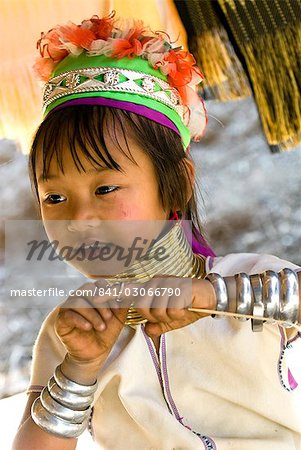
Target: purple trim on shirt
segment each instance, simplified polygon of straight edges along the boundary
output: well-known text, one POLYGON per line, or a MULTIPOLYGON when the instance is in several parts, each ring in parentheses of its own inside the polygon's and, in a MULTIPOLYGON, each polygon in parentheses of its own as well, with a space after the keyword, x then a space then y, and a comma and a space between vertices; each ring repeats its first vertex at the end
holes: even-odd
POLYGON ((288 378, 289 384, 292 390, 296 389, 298 385, 297 381, 296 381, 291 373, 290 369, 288 369, 288 378))
POLYGON ((175 417, 183 426, 191 431, 200 438, 202 442, 205 447, 205 450, 216 450, 216 445, 214 441, 210 437, 199 434, 201 433, 196 432, 189 426, 184 424, 183 421, 184 417, 181 417, 171 393, 168 374, 167 367, 167 362, 166 341, 164 333, 161 337, 161 344, 162 342, 161 351, 161 360, 162 374, 165 387, 166 394, 170 405, 173 411, 175 417))
POLYGON ((170 413, 171 415, 172 413, 170 406, 165 398, 163 381, 161 372, 160 368, 160 364, 155 350, 154 345, 151 339, 146 333, 143 324, 141 324, 142 331, 148 347, 154 366, 157 373, 162 392, 163 396, 164 399, 167 405, 167 406, 170 413))
POLYGON ((142 331, 144 336, 153 362, 158 376, 164 398, 171 414, 178 420, 181 425, 185 427, 191 431, 200 438, 206 450, 216 450, 216 446, 214 442, 210 437, 204 436, 199 433, 192 430, 192 428, 184 424, 183 421, 184 417, 181 417, 171 394, 168 375, 167 371, 166 356, 166 345, 165 336, 163 333, 161 336, 160 348, 161 352, 161 368, 160 366, 160 362, 157 357, 152 340, 146 333, 143 324, 141 325, 142 331), (165 390, 163 389, 165 384, 165 390))
POLYGON ((166 393, 169 403, 171 406, 173 412, 177 420, 179 420, 181 424, 185 426, 182 422, 182 419, 177 408, 173 399, 170 391, 169 380, 167 371, 166 356, 166 344, 165 337, 164 333, 161 337, 162 347, 161 359, 162 369, 162 375, 166 393))
POLYGON ((290 345, 291 347, 291 343, 298 338, 300 333, 290 340, 286 340, 286 335, 282 327, 281 326, 277 327, 279 328, 281 338, 280 343, 280 352, 278 360, 277 369, 278 374, 280 382, 282 386, 286 391, 290 392, 294 390, 298 385, 297 381, 294 378, 289 368, 288 369, 287 377, 289 386, 288 387, 283 378, 283 372, 282 365, 285 354, 285 352, 290 345))
POLYGON ((53 111, 59 110, 69 106, 80 105, 94 105, 107 106, 124 110, 128 111, 147 118, 164 126, 171 129, 175 132, 180 136, 181 136, 179 131, 173 122, 166 116, 160 112, 147 107, 146 106, 124 101, 116 100, 103 97, 84 97, 67 101, 60 105, 59 105, 52 110, 53 111))
POLYGON ((161 373, 158 359, 156 353, 154 349, 153 344, 150 338, 146 333, 143 324, 141 324, 142 331, 148 347, 150 353, 152 358, 153 363, 155 367, 161 387, 163 388, 163 382, 161 373))

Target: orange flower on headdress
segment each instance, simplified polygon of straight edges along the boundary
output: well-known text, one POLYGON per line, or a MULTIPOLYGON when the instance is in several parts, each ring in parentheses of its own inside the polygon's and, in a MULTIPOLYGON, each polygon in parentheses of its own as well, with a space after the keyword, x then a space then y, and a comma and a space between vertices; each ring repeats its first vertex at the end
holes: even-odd
POLYGON ((187 84, 191 81, 192 77, 192 73, 195 69, 196 61, 192 54, 182 50, 171 50, 165 55, 163 64, 161 68, 160 67, 161 72, 168 76, 170 84, 174 87, 179 87, 187 84))
POLYGON ((41 58, 37 60, 33 67, 35 72, 37 73, 41 80, 46 81, 50 78, 51 74, 54 69, 56 64, 67 56, 70 52, 65 48, 63 48, 58 29, 55 28, 48 31, 48 33, 41 33, 41 37, 37 43, 37 48, 40 52, 41 58))
POLYGON ((79 53, 79 49, 84 50, 89 50, 92 41, 96 39, 95 34, 89 29, 71 23, 65 26, 59 27, 58 31, 60 38, 61 43, 65 48, 70 49, 70 45, 78 48, 78 51, 73 53, 79 53))
POLYGON ((41 37, 37 43, 37 47, 39 51, 42 58, 49 58, 55 61, 59 61, 68 55, 69 51, 62 47, 62 43, 60 39, 60 34, 58 28, 50 29, 46 34, 41 32, 41 37))
POLYGON ((121 36, 116 38, 117 39, 112 39, 112 47, 111 56, 113 57, 120 58, 127 57, 131 58, 135 56, 141 56, 143 49, 142 39, 143 41, 143 32, 145 31, 145 27, 142 21, 138 20, 133 22, 133 24, 128 31, 122 31, 121 36))
POLYGON ((50 58, 41 58, 36 61, 33 67, 34 72, 35 72, 42 81, 48 81, 55 67, 55 62, 50 58))
POLYGON ((94 33, 95 37, 95 39, 107 40, 111 35, 113 29, 114 21, 113 23, 113 18, 115 14, 115 12, 106 17, 100 18, 96 15, 92 16, 91 20, 86 20, 82 22, 82 27, 87 28, 94 33))

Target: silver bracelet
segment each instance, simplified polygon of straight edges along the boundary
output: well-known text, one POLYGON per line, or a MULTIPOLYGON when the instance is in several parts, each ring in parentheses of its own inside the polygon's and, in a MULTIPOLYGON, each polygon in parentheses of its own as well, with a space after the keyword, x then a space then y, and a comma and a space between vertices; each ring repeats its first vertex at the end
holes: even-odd
POLYGON ((275 323, 275 321, 279 319, 280 297, 280 286, 279 277, 277 273, 273 271, 269 270, 262 275, 263 288, 262 286, 262 297, 264 305, 264 317, 266 317, 268 323, 275 323))
MULTIPOLYGON (((252 313, 252 289, 250 280, 249 276, 245 273, 239 273, 235 275, 236 285, 236 311, 238 314, 249 315, 252 313)), ((241 321, 248 320, 247 318, 236 317, 241 321)))
POLYGON ((71 438, 75 438, 80 436, 86 428, 88 424, 88 417, 86 420, 79 424, 64 420, 48 412, 44 407, 41 402, 40 396, 32 403, 31 414, 32 418, 37 425, 45 431, 55 435, 59 437, 71 438))
POLYGON ((90 406, 93 401, 94 397, 93 395, 85 396, 79 395, 60 388, 56 382, 53 376, 48 383, 48 389, 51 396, 53 398, 64 406, 72 409, 79 410, 83 410, 90 406))
MULTIPOLYGON (((248 275, 244 273, 235 274, 236 290, 236 314, 253 316, 252 321, 252 330, 255 332, 263 331, 263 322, 273 323, 277 321, 284 327, 291 327, 298 324, 299 312, 299 286, 297 273, 289 268, 285 268, 278 273, 268 270, 261 274, 248 275)), ((214 288, 217 302, 216 311, 227 313, 229 308, 229 302, 226 284, 222 276, 216 273, 212 273, 207 275, 205 279, 209 280, 214 288)), ((238 317, 241 321, 245 318, 238 317)), ((222 317, 222 315, 216 315, 216 317, 222 317)))
MULTIPOLYGON (((260 275, 256 274, 255 275, 251 275, 250 278, 252 289, 254 297, 253 310, 252 315, 256 317, 257 315, 260 319, 264 317, 264 305, 262 299, 262 283, 260 275)), ((256 318, 252 318, 251 323, 253 333, 254 332, 261 332, 263 329, 263 320, 256 320, 256 318)))
POLYGON ((31 409, 31 414, 35 423, 44 430, 60 437, 77 437, 87 428, 92 403, 94 399, 94 394, 97 388, 97 381, 92 385, 85 386, 68 379, 62 372, 59 365, 55 370, 55 376, 50 378, 47 385, 42 391, 40 395, 34 402, 31 409))
POLYGON ((91 406, 83 410, 76 410, 66 407, 55 400, 50 394, 48 390, 47 385, 42 391, 40 395, 40 399, 43 406, 49 413, 67 421, 80 424, 86 419, 87 419, 89 415, 91 410, 91 406))
POLYGON ((290 327, 294 324, 298 323, 299 303, 299 295, 298 278, 296 273, 290 269, 286 268, 280 271, 280 275, 281 286, 280 293, 280 310, 279 317, 283 324, 284 327, 290 327))
POLYGON ((54 374, 54 378, 57 384, 60 388, 69 392, 72 393, 83 396, 88 396, 92 395, 96 392, 97 388, 97 379, 93 385, 83 385, 75 382, 69 379, 62 373, 61 369, 61 365, 60 365, 56 367, 54 374))
MULTIPOLYGON (((228 310, 228 306, 229 302, 227 288, 226 284, 222 276, 216 273, 211 273, 207 275, 205 279, 209 280, 213 286, 215 292, 217 305, 216 303, 216 311, 226 312, 228 310)), ((218 318, 222 317, 219 315, 214 315, 213 313, 212 317, 218 318)))

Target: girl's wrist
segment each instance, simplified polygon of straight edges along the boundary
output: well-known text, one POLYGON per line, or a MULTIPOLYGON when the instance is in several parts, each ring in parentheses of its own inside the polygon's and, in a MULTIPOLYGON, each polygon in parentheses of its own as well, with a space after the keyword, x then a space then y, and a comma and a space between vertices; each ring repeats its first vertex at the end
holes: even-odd
POLYGON ((98 371, 99 371, 106 359, 107 355, 102 356, 94 360, 85 361, 76 359, 67 353, 61 365, 61 370, 64 375, 69 379, 77 383, 85 385, 90 385, 94 384, 97 378, 98 371))

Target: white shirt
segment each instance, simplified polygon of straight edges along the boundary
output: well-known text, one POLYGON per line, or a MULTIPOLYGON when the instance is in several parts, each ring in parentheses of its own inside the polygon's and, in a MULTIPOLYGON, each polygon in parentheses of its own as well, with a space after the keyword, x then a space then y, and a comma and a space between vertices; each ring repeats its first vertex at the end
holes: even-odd
MULTIPOLYGON (((167 333, 161 336, 160 350, 158 359, 152 340, 145 335, 143 325, 124 327, 105 364, 99 372, 99 385, 95 398, 92 422, 94 438, 101 448, 107 450, 141 449, 164 450, 180 449, 191 450, 301 450, 301 334, 297 334, 288 342, 283 328, 265 323, 263 332, 252 333, 250 321, 243 322, 230 318, 215 319, 206 317, 187 326, 167 333)), ((62 362, 66 352, 53 327, 58 307, 45 318, 34 347, 31 378, 28 392, 41 390, 53 373, 56 366, 62 362)), ((225 276, 231 276, 239 272, 260 273, 268 269, 278 272, 285 267, 299 269, 296 265, 271 255, 263 255, 242 253, 213 258, 209 256, 206 261, 206 273, 215 272, 225 276)))

